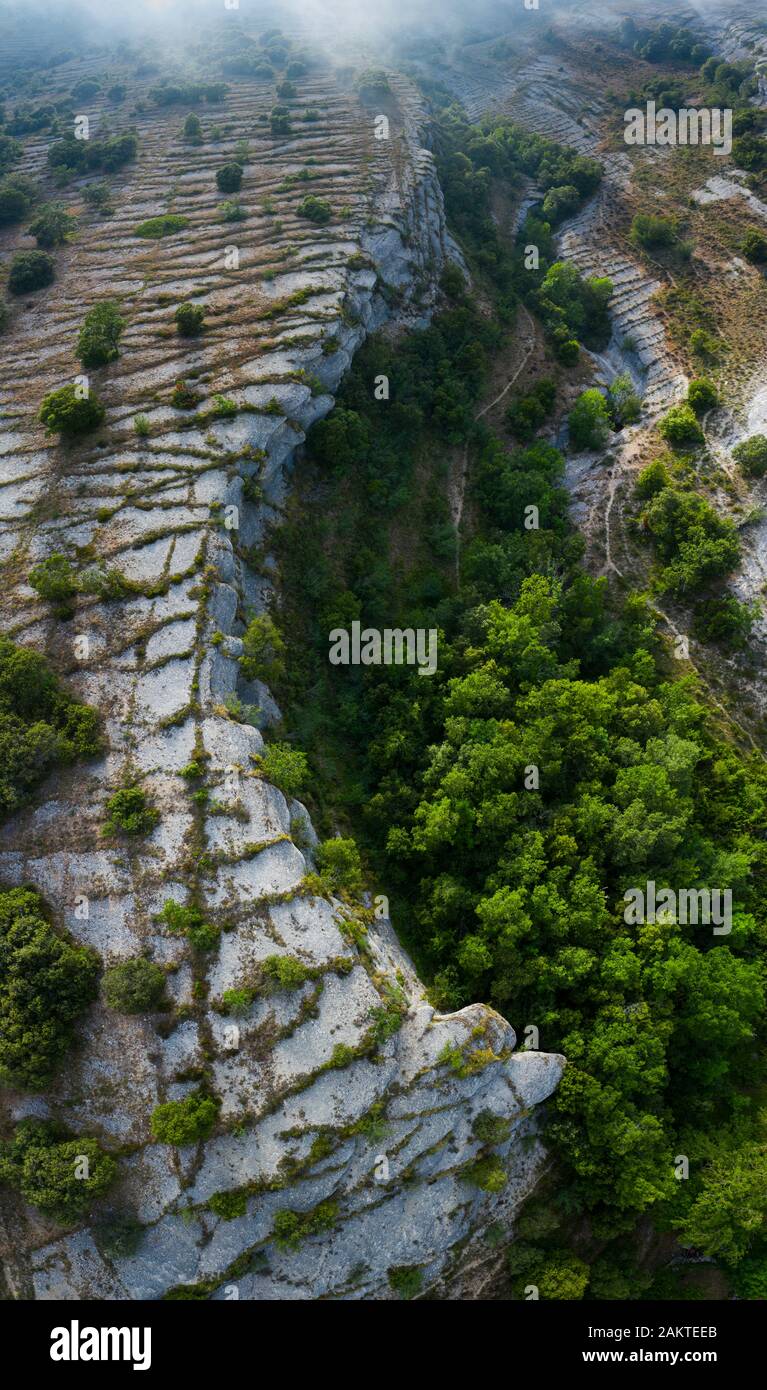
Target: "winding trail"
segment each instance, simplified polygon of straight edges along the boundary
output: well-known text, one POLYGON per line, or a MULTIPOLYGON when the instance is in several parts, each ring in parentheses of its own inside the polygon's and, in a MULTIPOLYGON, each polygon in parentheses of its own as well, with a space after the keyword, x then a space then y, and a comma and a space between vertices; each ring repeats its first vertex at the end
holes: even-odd
MULTIPOLYGON (((451 490, 450 502, 452 519, 456 535, 456 583, 460 585, 460 528, 463 513, 468 465, 469 443, 463 446, 460 470, 455 485, 451 490)), ((525 345, 524 354, 520 363, 502 391, 479 411, 475 417, 476 422, 481 419, 508 394, 526 367, 534 350, 536 342, 535 325, 531 315, 524 304, 520 302, 520 308, 526 320, 529 333, 525 345)))

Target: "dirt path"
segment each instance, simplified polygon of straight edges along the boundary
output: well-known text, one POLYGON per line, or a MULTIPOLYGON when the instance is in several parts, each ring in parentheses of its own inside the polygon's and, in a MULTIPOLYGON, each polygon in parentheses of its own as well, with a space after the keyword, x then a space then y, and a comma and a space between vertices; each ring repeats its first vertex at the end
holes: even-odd
MULTIPOLYGON (((458 475, 451 484, 449 500, 452 520, 456 535, 456 583, 460 584, 460 529, 463 512, 468 468, 469 445, 463 447, 458 475)), ((520 304, 520 309, 526 321, 528 332, 521 361, 501 392, 480 410, 475 417, 478 422, 503 399, 513 387, 528 363, 536 345, 535 324, 525 304, 520 304)))

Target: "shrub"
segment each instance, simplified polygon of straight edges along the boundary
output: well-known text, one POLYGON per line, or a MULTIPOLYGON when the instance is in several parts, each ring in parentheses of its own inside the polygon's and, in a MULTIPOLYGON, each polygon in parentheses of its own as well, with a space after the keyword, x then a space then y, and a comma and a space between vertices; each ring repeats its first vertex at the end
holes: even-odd
POLYGON ((94 1200, 104 1194, 112 1184, 117 1174, 117 1162, 103 1151, 95 1139, 69 1136, 69 1132, 35 1119, 27 1119, 18 1125, 11 1141, 0 1150, 0 1178, 18 1189, 25 1200, 64 1224, 74 1223, 83 1217, 94 1200))
POLYGON ((212 1194, 207 1203, 208 1209, 223 1220, 228 1221, 238 1218, 246 1214, 248 1193, 244 1190, 238 1191, 220 1191, 212 1194))
POLYGON ((550 414, 556 398, 556 387, 551 379, 544 379, 536 384, 529 393, 515 400, 509 408, 506 415, 509 426, 515 437, 525 442, 531 439, 550 414))
POLYGON ((32 790, 46 777, 54 766, 94 755, 100 747, 96 711, 75 701, 64 691, 43 657, 32 649, 17 646, 7 638, 0 636, 0 816, 6 816, 26 803, 32 790))
POLYGON ((134 419, 133 424, 136 435, 143 438, 148 437, 150 433, 150 423, 148 417, 143 414, 139 414, 134 419))
POLYGON ((648 214, 637 214, 633 220, 630 234, 630 238, 634 244, 643 249, 653 249, 672 246, 676 238, 676 223, 674 219, 648 214))
POLYGON ((247 219, 247 212, 241 205, 238 200, 226 200, 220 206, 218 211, 222 221, 227 222, 238 222, 247 219))
POLYGON ((285 1208, 276 1212, 273 1231, 275 1243, 279 1249, 298 1249, 305 1239, 313 1235, 332 1229, 338 1217, 338 1206, 335 1201, 327 1200, 307 1212, 298 1212, 285 1208))
POLYGON ((685 404, 671 408, 658 426, 660 434, 674 447, 688 448, 705 443, 705 437, 691 406, 685 404))
POLYGON ((417 1266, 399 1266, 390 1268, 387 1272, 387 1277, 390 1287, 402 1300, 413 1300, 421 1290, 423 1283, 423 1270, 417 1266))
POLYGON ((667 468, 661 459, 655 459, 640 472, 635 488, 635 495, 641 499, 649 499, 669 486, 670 478, 667 468))
POLYGON ((639 420, 641 413, 641 400, 628 373, 624 373, 618 376, 609 387, 609 409, 616 429, 622 429, 627 425, 635 423, 639 420))
POLYGON ((358 848, 353 839, 336 837, 325 841, 317 848, 316 855, 317 867, 324 885, 330 893, 342 893, 352 897, 360 896, 363 888, 363 879, 362 866, 358 848))
POLYGON ((278 955, 273 955, 264 959, 260 964, 267 984, 278 990, 293 991, 301 987, 309 977, 310 971, 301 961, 294 957, 278 955))
POLYGON ((199 394, 183 380, 179 380, 175 384, 170 400, 171 405, 176 409, 187 410, 193 410, 199 403, 201 398, 199 394))
POLYGON ((767 261, 767 235, 754 228, 748 231, 741 244, 741 252, 748 260, 755 264, 761 264, 767 261))
POLYGON ((243 175, 243 168, 241 164, 233 161, 221 167, 216 174, 216 182, 220 191, 226 193, 238 192, 241 187, 243 175))
POLYGON ((165 903, 158 919, 166 924, 172 934, 185 935, 195 949, 205 951, 213 950, 217 946, 219 938, 219 929, 204 921, 200 910, 193 905, 182 905, 169 898, 165 903))
POLYGON ((28 293, 44 287, 52 283, 55 277, 55 269, 53 260, 46 252, 38 250, 15 253, 11 264, 8 285, 10 291, 18 295, 28 293))
POLYGON ((693 635, 700 641, 716 643, 730 650, 741 650, 746 646, 758 610, 754 606, 741 603, 735 597, 728 595, 701 602, 696 608, 692 628, 693 635))
POLYGON ((48 251, 66 243, 77 223, 60 204, 45 204, 40 210, 29 228, 29 234, 35 237, 38 247, 48 251))
POLYGON ((490 1110, 484 1110, 477 1115, 472 1124, 472 1132, 481 1143, 493 1147, 506 1141, 510 1135, 512 1124, 511 1120, 495 1115, 490 1110))
POLYGON ((291 126, 289 116, 286 111, 279 111, 273 110, 270 117, 270 125, 272 136, 291 134, 291 126))
POLYGON ((178 333, 182 336, 194 336, 200 333, 203 327, 205 314, 203 307, 187 303, 178 306, 175 312, 175 320, 178 333))
POLYGON ((319 225, 326 224, 331 220, 332 210, 330 203, 324 199, 309 195, 300 202, 296 209, 297 215, 319 225))
POLYGON ((193 113, 189 113, 186 118, 183 129, 183 138, 187 141, 195 145, 201 145, 203 142, 203 135, 202 126, 199 117, 193 113))
POLYGON ((85 396, 78 395, 78 388, 72 383, 46 394, 40 408, 39 418, 46 427, 46 432, 73 435, 84 433, 95 428, 102 423, 105 417, 105 410, 95 393, 90 392, 85 396))
POLYGON ((605 446, 610 433, 610 419, 605 398, 598 389, 590 389, 581 394, 569 416, 569 431, 571 445, 577 449, 597 450, 605 446))
POLYGON ((272 618, 267 615, 262 615, 252 618, 243 637, 243 653, 240 659, 241 669, 248 680, 260 680, 267 683, 279 681, 285 673, 285 662, 286 644, 272 618))
POLYGON ((299 750, 291 748, 289 744, 277 742, 268 746, 261 757, 260 762, 264 776, 282 791, 288 797, 298 796, 306 786, 309 776, 308 764, 305 754, 299 750))
POLYGON ((288 79, 278 85, 277 90, 277 95, 283 99, 290 99, 297 97, 297 89, 294 83, 288 79))
POLYGON ((501 1161, 495 1156, 490 1155, 479 1159, 464 1169, 460 1176, 468 1184, 488 1193, 497 1193, 503 1190, 507 1183, 508 1177, 501 1161))
POLYGON ((41 1090, 48 1082, 72 1043, 75 1021, 96 997, 99 961, 93 952, 72 942, 69 937, 52 929, 44 915, 42 900, 30 889, 13 889, 0 893, 0 1082, 20 1089, 41 1090))
POLYGON ((107 819, 104 828, 106 834, 115 835, 121 832, 130 835, 144 835, 150 833, 160 818, 159 812, 150 804, 144 792, 138 786, 132 785, 120 789, 109 798, 106 804, 107 819))
POLYGON ((73 611, 73 601, 78 589, 75 573, 66 557, 60 553, 56 553, 38 563, 30 573, 29 580, 31 587, 45 600, 50 602, 58 617, 70 617, 73 611))
POLYGON ((114 303, 107 301, 92 308, 86 315, 78 337, 76 355, 84 367, 95 367, 105 365, 118 357, 118 343, 125 326, 125 322, 114 303))
POLYGON ((747 475, 761 477, 767 472, 767 435, 754 435, 733 448, 732 453, 733 457, 747 475))
POLYGON ((161 239, 185 229, 189 224, 188 218, 175 214, 163 214, 146 220, 136 228, 134 235, 146 239, 161 239))
POLYGON ((113 210, 111 203, 111 191, 109 185, 105 182, 93 183, 84 189, 83 196, 88 206, 104 215, 110 214, 113 210))
POLYGON ((0 226, 10 225, 20 222, 26 215, 30 206, 30 197, 23 187, 18 186, 10 180, 5 180, 0 186, 0 226))
POLYGON ((200 1089, 181 1100, 167 1102, 156 1107, 151 1115, 150 1127, 152 1135, 160 1142, 180 1147, 184 1147, 210 1136, 215 1125, 220 1102, 200 1089))
POLYGON ((116 1011, 127 1014, 138 1014, 154 1010, 161 1003, 165 989, 165 975, 160 966, 142 957, 138 957, 109 968, 104 975, 104 994, 107 1005, 116 1011))
POLYGON ((704 378, 697 378, 690 383, 688 391, 687 402, 697 416, 701 416, 711 409, 715 408, 720 403, 716 388, 712 382, 704 378))
POLYGON ((253 1001, 251 993, 246 989, 233 988, 224 992, 222 999, 223 1010, 226 1015, 238 1017, 247 1014, 253 1001))

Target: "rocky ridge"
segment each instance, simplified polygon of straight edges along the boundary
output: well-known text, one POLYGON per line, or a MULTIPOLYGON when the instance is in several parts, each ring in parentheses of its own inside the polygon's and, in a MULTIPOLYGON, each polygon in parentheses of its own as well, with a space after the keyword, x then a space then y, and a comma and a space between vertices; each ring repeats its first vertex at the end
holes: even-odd
MULTIPOLYGON (((242 682, 239 663, 245 614, 262 610, 270 575, 252 566, 267 522, 285 495, 292 456, 312 423, 331 408, 333 393, 364 335, 388 320, 423 323, 435 303, 437 277, 450 247, 434 165, 418 134, 421 107, 406 79, 392 80, 389 141, 374 140, 371 115, 344 79, 323 68, 302 80, 299 109, 317 108, 321 119, 272 138, 265 117, 275 99, 271 83, 236 80, 222 110, 204 111, 205 143, 193 149, 181 139, 179 110, 147 106, 135 116, 140 154, 114 180, 115 216, 103 221, 84 210, 76 183, 65 199, 81 215, 78 237, 58 253, 55 285, 17 304, 0 366, 2 631, 47 651, 80 696, 102 712, 109 752, 96 763, 62 773, 0 835, 0 881, 37 887, 60 923, 110 965, 146 952, 166 968, 172 1021, 118 1015, 97 1003, 86 1019, 81 1039, 44 1098, 5 1094, 4 1124, 30 1114, 56 1116, 121 1155, 119 1184, 84 1227, 68 1233, 3 1195, 0 1238, 9 1293, 42 1298, 153 1299, 186 1284, 217 1298, 392 1298, 391 1270, 417 1266, 423 1289, 442 1288, 475 1234, 492 1222, 509 1223, 544 1161, 533 1112, 559 1081, 562 1058, 515 1049, 512 1027, 483 1006, 436 1016, 386 920, 319 896, 305 883, 314 837, 304 810, 258 774, 263 727, 278 714, 266 689, 242 682), (105 427, 79 444, 52 443, 35 419, 41 397, 80 373, 73 349, 84 311, 103 298, 118 299, 127 324, 118 361, 90 376, 108 412, 105 427), (81 598, 73 621, 56 620, 27 581, 34 563, 58 551, 76 566, 116 574, 119 598, 81 598), (178 1150, 149 1140, 152 1107, 192 1092, 203 1075, 221 1100, 218 1129, 207 1143, 178 1150), (275 953, 299 960, 310 974, 299 990, 261 995, 236 1024, 214 1007, 275 953), (161 813, 156 830, 136 844, 103 838, 104 804, 116 787, 136 778, 161 813), (187 902, 191 891, 223 935, 208 967, 157 919, 165 901, 187 902), (494 1150, 509 1175, 500 1195, 467 1183, 468 1166, 484 1150, 473 1127, 487 1110, 507 1124, 494 1150), (214 173, 249 141, 242 194, 245 222, 221 222, 214 173), (306 1216, 306 1230, 323 1203, 322 1230, 288 1246, 273 1239, 276 1214, 287 1209, 306 1216), (101 1235, 116 1211, 129 1212, 144 1229, 134 1252, 118 1254, 101 1235), (205 308, 206 331, 190 341, 176 336, 173 309, 187 299, 205 308), (141 221, 165 212, 188 219, 176 235, 154 242, 134 235, 141 221), (334 219, 318 229, 296 214, 306 191, 330 200, 334 219), (195 802, 179 772, 193 759, 203 760, 209 801, 195 802), (244 1213, 226 1221, 206 1204, 219 1192, 241 1194, 244 1213), (169 393, 182 377, 201 397, 193 414, 172 408, 169 393), (404 1017, 396 1033, 376 1028, 394 1006, 404 1017)), ((45 140, 25 141, 25 173, 44 167, 45 140)), ((56 72, 69 85, 88 68, 72 62, 56 72)), ((105 117, 95 99, 95 129, 105 117)), ((110 114, 113 130, 129 118, 110 114)))

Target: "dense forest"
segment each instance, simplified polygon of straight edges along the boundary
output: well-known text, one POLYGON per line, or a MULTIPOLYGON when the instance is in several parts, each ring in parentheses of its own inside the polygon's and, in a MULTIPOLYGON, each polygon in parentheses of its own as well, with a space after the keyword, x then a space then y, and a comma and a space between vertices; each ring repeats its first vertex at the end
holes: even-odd
MULTIPOLYGON (((545 325, 555 360, 571 365, 583 344, 603 341, 607 288, 554 261, 550 234, 563 188, 578 202, 599 182, 599 165, 501 122, 471 127, 454 107, 439 115, 440 164, 449 215, 491 307, 483 313, 456 268, 445 275, 450 306, 427 328, 395 343, 379 335, 359 353, 331 414, 311 431, 297 499, 275 538, 283 581, 279 607, 258 630, 259 673, 271 681, 313 766, 313 791, 329 825, 362 817, 371 882, 391 895, 393 915, 444 1012, 484 998, 545 1049, 564 1052, 570 1065, 548 1111, 547 1137, 558 1164, 547 1200, 529 1206, 509 1262, 510 1287, 519 1291, 532 1276, 555 1298, 646 1296, 652 1277, 639 1271, 626 1238, 643 1216, 715 1259, 742 1296, 764 1296, 767 1278, 763 1238, 767 1169, 763 1114, 765 806, 767 779, 763 759, 745 755, 712 715, 693 677, 680 675, 647 597, 616 595, 581 566, 582 542, 568 523, 561 451, 539 438, 520 448, 475 420, 494 356, 514 332, 521 299, 545 325), (439 672, 423 680, 412 667, 335 669, 327 663, 328 631, 359 618, 365 625, 439 628, 439 672), (626 891, 650 880, 663 887, 732 888, 735 906, 729 935, 668 918, 630 926, 623 915, 626 891), (546 195, 509 248, 489 212, 493 187, 513 193, 531 172, 546 195), (448 453, 465 448, 469 453, 471 528, 460 554, 444 497, 448 453), (521 263, 531 241, 541 246, 541 266, 531 275, 521 263), (390 400, 376 400, 370 382, 389 378, 390 400), (692 1181, 676 1181, 679 1156, 692 1164, 692 1181)), ((711 534, 681 522, 666 535, 670 556, 712 604, 711 534)), ((709 505, 688 486, 673 488, 661 462, 641 484, 653 500, 666 491, 665 513, 709 505)), ((544 385, 520 413, 533 426, 545 419, 553 393, 544 385)), ((659 1273, 651 1292, 669 1295, 675 1278, 659 1273)), ((519 436, 519 401, 509 423, 519 436)))

